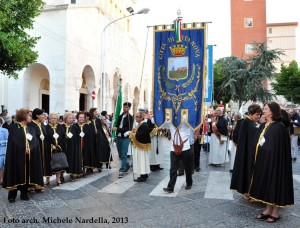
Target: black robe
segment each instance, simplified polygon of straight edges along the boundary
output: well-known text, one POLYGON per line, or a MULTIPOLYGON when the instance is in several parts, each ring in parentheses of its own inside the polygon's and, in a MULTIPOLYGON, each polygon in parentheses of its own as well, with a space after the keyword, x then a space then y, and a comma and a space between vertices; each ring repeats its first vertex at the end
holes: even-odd
POLYGON ((37 189, 42 189, 44 185, 42 168, 41 155, 39 148, 39 146, 34 130, 31 126, 27 126, 27 132, 32 136, 32 140, 26 140, 26 134, 23 127, 19 123, 11 126, 8 139, 6 157, 4 173, 3 178, 3 182, 2 187, 9 190, 13 190, 17 189, 18 185, 26 185, 33 186, 37 189), (26 148, 26 141, 28 142, 30 149, 30 154, 27 155, 25 152, 26 148))
MULTIPOLYGON (((48 124, 45 128, 46 128, 47 137, 50 144, 50 147, 47 149, 51 150, 46 152, 49 153, 52 155, 52 151, 53 153, 51 146, 52 145, 56 146, 58 152, 65 152, 65 141, 64 143, 65 137, 65 133, 63 128, 62 125, 57 124, 55 128, 48 124), (58 134, 58 138, 56 139, 53 137, 56 132, 58 134)), ((50 161, 46 161, 50 163, 51 162, 51 158, 50 161)))
POLYGON ((52 174, 50 163, 51 159, 51 153, 49 153, 50 149, 50 143, 48 140, 46 129, 44 124, 42 123, 40 123, 40 128, 37 123, 33 122, 32 121, 29 125, 34 129, 36 137, 39 143, 42 160, 43 176, 50 177, 52 174), (44 140, 41 139, 41 135, 43 134, 44 138, 44 140))
POLYGON ((105 128, 109 135, 111 134, 109 132, 105 125, 101 125, 101 128, 97 131, 99 131, 100 138, 99 142, 100 148, 100 162, 103 163, 108 163, 113 160, 112 159, 111 152, 110 143, 105 133, 103 128, 105 128))
POLYGON ((64 146, 66 155, 68 160, 69 168, 67 172, 73 175, 78 175, 82 174, 82 157, 80 147, 80 135, 79 137, 80 129, 78 125, 79 124, 69 125, 64 124, 63 126, 65 139, 64 141, 65 145, 64 146), (72 137, 70 138, 68 133, 72 133, 72 137))
POLYGON ((101 144, 101 134, 99 129, 101 128, 101 122, 99 118, 93 118, 92 120, 93 128, 94 133, 95 131, 94 142, 94 156, 93 154, 94 160, 94 167, 99 168, 101 167, 100 161, 102 145, 101 144))
POLYGON ((82 126, 78 125, 80 129, 79 135, 82 131, 84 133, 84 137, 79 136, 80 145, 80 149, 82 156, 82 166, 86 168, 92 168, 92 169, 96 168, 95 165, 94 157, 95 141, 95 134, 94 125, 91 123, 87 124, 83 124, 82 126))
POLYGON ((264 136, 265 142, 260 146, 259 138, 264 129, 266 124, 261 125, 255 136, 255 146, 254 169, 252 177, 252 182, 250 185, 249 194, 252 199, 265 203, 282 207, 294 204, 293 179, 292 172, 291 153, 290 138, 287 130, 280 120, 269 125, 266 129, 264 136))
POLYGON ((230 189, 235 190, 241 194, 248 193, 253 169, 253 157, 255 152, 253 148, 254 142, 254 137, 258 129, 258 125, 247 116, 241 123, 241 124, 238 136, 237 146, 235 160, 233 169, 230 189))

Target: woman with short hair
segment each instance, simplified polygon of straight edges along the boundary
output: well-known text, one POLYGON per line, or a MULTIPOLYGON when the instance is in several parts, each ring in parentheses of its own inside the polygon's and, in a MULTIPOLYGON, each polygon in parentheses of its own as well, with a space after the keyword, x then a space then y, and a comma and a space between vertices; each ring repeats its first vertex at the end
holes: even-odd
POLYGON ((259 122, 262 112, 260 105, 256 104, 251 104, 248 108, 248 114, 245 118, 240 125, 240 129, 238 135, 237 145, 236 151, 236 155, 233 168, 231 184, 230 188, 237 191, 239 193, 244 194, 243 197, 244 200, 249 200, 248 193, 252 175, 253 169, 253 151, 254 137, 259 127, 259 122))
MULTIPOLYGON (((48 149, 47 153, 50 153, 52 158, 53 153, 58 152, 63 152, 65 151, 64 140, 65 139, 63 127, 59 124, 58 125, 59 115, 56 113, 50 113, 49 116, 49 122, 46 126, 47 137, 49 142, 51 146, 48 149)), ((62 184, 61 179, 61 175, 63 170, 59 170, 53 171, 51 172, 56 174, 56 183, 58 187, 62 184)), ((49 186, 50 184, 48 177, 45 184, 45 185, 49 186)), ((51 159, 45 162, 48 162, 51 164, 51 159)))
POLYGON ((74 114, 70 112, 66 112, 64 116, 64 122, 66 122, 62 125, 64 133, 65 138, 64 143, 65 150, 69 166, 67 172, 70 173, 70 180, 73 181, 75 180, 75 176, 81 175, 82 173, 82 167, 81 169, 82 161, 82 157, 79 150, 80 136, 79 137, 80 130, 77 124, 73 124, 74 120, 74 114))
POLYGON ((16 119, 18 123, 11 127, 8 139, 5 166, 3 180, 3 188, 9 189, 8 195, 8 199, 10 203, 14 203, 17 195, 17 190, 21 190, 21 200, 30 200, 27 193, 28 187, 32 186, 36 189, 42 189, 44 185, 43 180, 42 168, 41 163, 41 154, 39 148, 39 146, 34 129, 28 124, 31 120, 30 111, 26 109, 20 109, 16 115, 16 119))

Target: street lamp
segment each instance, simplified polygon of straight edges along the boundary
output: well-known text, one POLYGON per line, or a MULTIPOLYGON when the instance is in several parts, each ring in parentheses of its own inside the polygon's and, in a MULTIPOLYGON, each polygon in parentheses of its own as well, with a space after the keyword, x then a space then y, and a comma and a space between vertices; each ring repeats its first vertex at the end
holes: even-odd
POLYGON ((144 8, 135 13, 134 14, 134 10, 130 7, 129 6, 128 10, 131 14, 114 20, 107 24, 103 29, 101 35, 101 67, 100 86, 101 89, 100 94, 100 101, 101 105, 100 105, 102 112, 104 109, 104 103, 106 94, 106 90, 105 85, 106 84, 105 80, 105 46, 104 48, 105 42, 105 32, 108 27, 112 24, 118 21, 135 15, 140 14, 146 14, 151 10, 147 8, 144 8))

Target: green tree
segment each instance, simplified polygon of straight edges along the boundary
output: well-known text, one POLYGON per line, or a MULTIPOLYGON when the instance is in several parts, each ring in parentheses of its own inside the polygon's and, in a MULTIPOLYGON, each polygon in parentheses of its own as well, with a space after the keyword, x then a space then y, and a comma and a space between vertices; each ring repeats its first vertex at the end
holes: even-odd
POLYGON ((35 62, 38 56, 37 52, 33 50, 39 37, 32 37, 25 31, 33 28, 33 19, 41 13, 41 10, 45 3, 41 0, 0 0, 0 71, 10 77, 18 78, 17 71, 21 70, 26 67, 35 62))
POLYGON ((222 70, 222 66, 219 59, 214 65, 214 81, 213 79, 214 85, 213 84, 214 89, 213 93, 214 95, 214 99, 215 103, 220 104, 221 102, 221 101, 226 104, 227 103, 231 100, 231 96, 229 92, 227 91, 219 89, 222 83, 225 79, 225 76, 223 71, 222 70))
POLYGON ((281 72, 276 75, 273 83, 271 84, 277 96, 278 95, 283 95, 285 99, 291 102, 296 104, 300 104, 300 70, 296 61, 292 61, 288 66, 286 66, 282 64, 281 67, 281 72))
POLYGON ((221 71, 225 76, 223 81, 221 85, 217 89, 223 91, 227 94, 230 94, 232 100, 238 102, 240 108, 243 102, 246 102, 250 100, 255 102, 259 101, 264 102, 268 100, 272 99, 273 95, 265 86, 267 80, 270 80, 274 76, 275 68, 272 62, 280 58, 278 57, 284 53, 276 49, 272 50, 268 50, 266 45, 263 43, 259 43, 255 42, 252 43, 255 55, 254 55, 248 59, 242 59, 234 56, 222 58, 217 61, 221 66, 221 71))

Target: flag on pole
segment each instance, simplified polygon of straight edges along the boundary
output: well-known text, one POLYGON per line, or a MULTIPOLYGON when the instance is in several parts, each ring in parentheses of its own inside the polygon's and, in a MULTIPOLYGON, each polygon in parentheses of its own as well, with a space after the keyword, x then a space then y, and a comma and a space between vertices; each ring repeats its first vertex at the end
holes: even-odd
POLYGON ((176 40, 177 42, 181 42, 182 40, 182 31, 181 27, 182 27, 181 25, 182 17, 178 17, 175 21, 174 19, 174 27, 176 40))
MULTIPOLYGON (((118 91, 118 95, 117 99, 115 112, 114 115, 113 122, 112 126, 115 127, 116 127, 118 119, 119 118, 122 107, 122 86, 120 83, 118 91)), ((112 131, 112 138, 115 138, 115 131, 112 131)))

